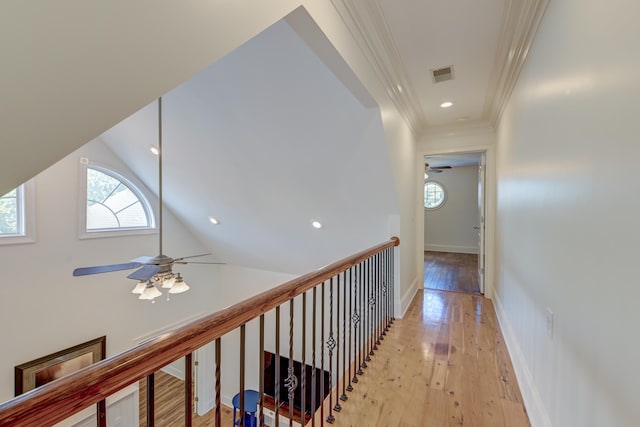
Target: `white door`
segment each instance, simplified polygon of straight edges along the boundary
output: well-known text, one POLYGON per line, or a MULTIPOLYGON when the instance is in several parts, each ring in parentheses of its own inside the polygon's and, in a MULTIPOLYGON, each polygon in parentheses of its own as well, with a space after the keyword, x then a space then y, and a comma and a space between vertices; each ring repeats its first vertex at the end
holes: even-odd
POLYGON ((482 153, 478 172, 478 226, 476 227, 478 234, 478 244, 479 248, 478 257, 478 276, 480 292, 484 294, 485 252, 485 176, 486 166, 485 153, 482 153))

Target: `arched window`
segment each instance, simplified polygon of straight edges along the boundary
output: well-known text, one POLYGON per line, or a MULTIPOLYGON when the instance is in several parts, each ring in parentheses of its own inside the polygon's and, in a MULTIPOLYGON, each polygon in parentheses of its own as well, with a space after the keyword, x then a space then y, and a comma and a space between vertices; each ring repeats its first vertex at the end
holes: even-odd
POLYGON ((86 165, 85 219, 84 224, 86 233, 122 231, 136 231, 154 229, 153 211, 143 194, 133 183, 115 172, 106 168, 94 165, 86 165))
POLYGON ((442 185, 436 182, 432 181, 427 181, 424 186, 424 204, 425 208, 430 209, 435 209, 443 205, 446 199, 446 194, 444 189, 442 185))

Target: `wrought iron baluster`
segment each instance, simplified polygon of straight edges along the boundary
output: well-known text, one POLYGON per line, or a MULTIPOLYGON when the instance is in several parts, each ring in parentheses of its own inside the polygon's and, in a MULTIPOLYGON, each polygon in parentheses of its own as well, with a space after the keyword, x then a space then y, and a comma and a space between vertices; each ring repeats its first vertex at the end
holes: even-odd
POLYGON ((264 314, 260 315, 259 334, 259 405, 258 426, 263 427, 264 425, 264 403, 263 399, 264 393, 264 379, 265 361, 264 348, 265 336, 264 332, 265 320, 264 314))
POLYGON ((340 272, 337 276, 337 283, 336 287, 337 295, 336 318, 336 346, 337 350, 336 357, 336 383, 335 400, 336 402, 333 408, 336 412, 340 412, 342 408, 339 402, 339 390, 340 366, 340 296, 341 276, 340 272))
POLYGON ((184 398, 185 402, 185 427, 192 427, 193 401, 193 353, 188 353, 185 357, 185 394, 184 398))
POLYGON ((336 420, 332 412, 333 411, 332 402, 332 396, 333 366, 333 350, 336 344, 335 340, 333 336, 333 277, 331 277, 330 282, 329 313, 329 338, 326 344, 329 351, 329 414, 326 419, 327 423, 332 423, 336 420))
MULTIPOLYGON (((353 311, 353 301, 352 284, 355 288, 354 279, 354 271, 357 267, 355 266, 349 269, 349 281, 348 285, 349 293, 349 307, 348 311, 349 315, 348 336, 348 373, 347 371, 348 384, 346 390, 350 392, 353 391, 352 380, 352 375, 351 375, 353 363, 352 352, 353 336, 353 332, 352 330, 354 326, 353 317, 355 314, 353 311)), ((354 379, 355 377, 355 370, 354 372, 354 379)))
POLYGON ((320 342, 321 350, 321 362, 320 383, 320 407, 321 411, 320 416, 320 425, 324 427, 324 411, 325 391, 324 372, 325 366, 324 357, 325 351, 324 347, 325 325, 325 282, 323 282, 321 286, 321 330, 321 338, 320 342))
POLYGON ((367 265, 366 272, 367 276, 366 285, 366 299, 365 304, 367 315, 367 326, 366 324, 367 332, 366 336, 365 357, 365 361, 369 362, 371 360, 370 356, 373 354, 371 345, 372 327, 371 297, 372 268, 372 262, 370 257, 367 261, 367 265))
POLYGON ((215 427, 221 427, 221 338, 217 338, 215 342, 215 358, 216 362, 215 377, 215 394, 216 392, 215 401, 215 427))
POLYGON ((393 248, 391 248, 391 258, 390 262, 391 268, 390 282, 391 286, 391 305, 392 309, 391 314, 392 314, 391 319, 392 324, 395 320, 395 252, 393 248))
POLYGON ((354 290, 354 312, 352 316, 354 327, 354 349, 355 357, 354 374, 352 380, 353 383, 358 383, 357 373, 358 374, 362 375, 362 371, 360 367, 361 359, 359 332, 360 325, 359 302, 358 288, 362 281, 361 273, 362 275, 361 264, 356 265, 355 281, 353 286, 354 290))
POLYGON ((274 383, 275 387, 274 399, 275 405, 275 427, 279 427, 280 423, 279 415, 280 401, 280 334, 280 306, 278 306, 275 311, 276 315, 275 324, 276 324, 275 339, 275 352, 276 350, 275 359, 275 379, 274 383))
POLYGON ((382 322, 382 318, 381 311, 383 306, 381 288, 382 290, 381 260, 381 255, 379 252, 376 256, 376 278, 377 276, 376 290, 376 345, 380 345, 381 341, 382 334, 380 326, 382 322))
POLYGON ((154 427, 155 423, 155 375, 156 374, 152 373, 147 376, 146 385, 146 404, 147 402, 146 411, 146 415, 147 427, 154 427))
POLYGON ((295 391, 298 385, 298 380, 294 373, 294 356, 293 349, 294 327, 294 299, 289 300, 289 307, 290 311, 289 316, 289 358, 288 375, 284 382, 288 392, 289 418, 289 427, 293 427, 294 417, 294 399, 295 391))
POLYGON ((240 426, 245 427, 245 362, 246 329, 245 323, 240 328, 240 363, 239 388, 240 406, 239 410, 240 418, 240 426))
MULTIPOLYGON (((347 287, 349 286, 347 283, 347 270, 343 274, 343 298, 344 296, 342 315, 343 313, 342 332, 343 330, 342 339, 343 354, 342 363, 342 369, 339 374, 342 378, 342 393, 340 397, 340 401, 346 401, 348 398, 346 394, 346 385, 347 379, 350 385, 350 365, 347 373, 346 357, 347 355, 347 298, 351 297, 349 292, 349 297, 347 295, 347 287)), ((351 271, 349 268, 349 274, 351 271)), ((350 351, 350 344, 349 349, 350 351)))
POLYGON ((360 303, 360 351, 361 359, 360 368, 358 372, 359 376, 364 374, 363 368, 367 368, 366 359, 366 344, 365 338, 366 332, 367 312, 365 300, 366 292, 367 270, 367 260, 364 260, 361 264, 360 303))
POLYGON ((300 392, 301 396, 301 425, 305 426, 306 422, 306 336, 307 312, 306 291, 302 295, 302 344, 301 381, 301 388, 300 392))
POLYGON ((312 427, 315 427, 315 415, 317 407, 316 404, 316 369, 317 371, 316 362, 316 349, 317 345, 316 340, 316 334, 317 322, 316 318, 317 314, 317 286, 313 288, 312 320, 312 364, 311 387, 311 401, 312 427))

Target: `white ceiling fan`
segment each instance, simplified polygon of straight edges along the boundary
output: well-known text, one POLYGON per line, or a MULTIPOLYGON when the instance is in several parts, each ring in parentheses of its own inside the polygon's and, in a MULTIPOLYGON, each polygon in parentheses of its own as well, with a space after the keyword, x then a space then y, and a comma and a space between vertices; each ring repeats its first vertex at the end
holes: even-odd
POLYGON ((425 163, 424 176, 425 181, 428 177, 428 173, 430 172, 437 173, 441 173, 445 170, 453 168, 450 166, 431 166, 427 163, 425 163))
POLYGON ((173 266, 181 264, 225 264, 217 262, 203 262, 185 261, 189 259, 211 255, 210 253, 177 258, 173 258, 163 254, 163 199, 162 166, 162 98, 158 98, 158 144, 159 182, 159 251, 157 256, 142 256, 125 263, 76 268, 73 272, 73 276, 81 276, 139 268, 126 277, 139 281, 132 293, 140 295, 139 299, 154 301, 155 298, 163 294, 158 288, 167 289, 169 293, 174 294, 186 292, 189 288, 179 273, 173 273, 173 266))

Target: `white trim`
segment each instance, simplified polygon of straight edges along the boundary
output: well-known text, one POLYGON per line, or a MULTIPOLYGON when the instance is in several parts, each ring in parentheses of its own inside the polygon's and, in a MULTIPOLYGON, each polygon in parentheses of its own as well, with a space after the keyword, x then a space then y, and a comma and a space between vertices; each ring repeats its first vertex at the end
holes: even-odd
POLYGON ((395 317, 402 319, 405 315, 409 307, 415 296, 421 288, 418 285, 418 278, 416 277, 412 283, 412 284, 401 298, 400 305, 400 314, 395 317))
POLYGON ((488 96, 485 105, 485 115, 495 127, 498 124, 523 67, 549 0, 507 0, 506 4, 496 60, 487 92, 488 96))
POLYGON ((424 247, 425 251, 448 252, 454 253, 477 254, 479 253, 479 247, 465 246, 449 245, 429 244, 425 244, 424 247))
POLYGON ((11 245, 33 243, 36 241, 36 229, 35 194, 35 188, 34 179, 32 179, 17 187, 19 194, 19 199, 18 213, 21 217, 21 226, 20 234, 12 235, 4 235, 0 237, 0 245, 11 245))
POLYGON ((532 427, 552 427, 551 421, 542 401, 538 388, 537 388, 527 364, 523 353, 520 347, 506 315, 499 297, 496 295, 493 299, 496 314, 500 328, 504 337, 504 340, 513 365, 517 381, 522 394, 525 407, 532 427))

